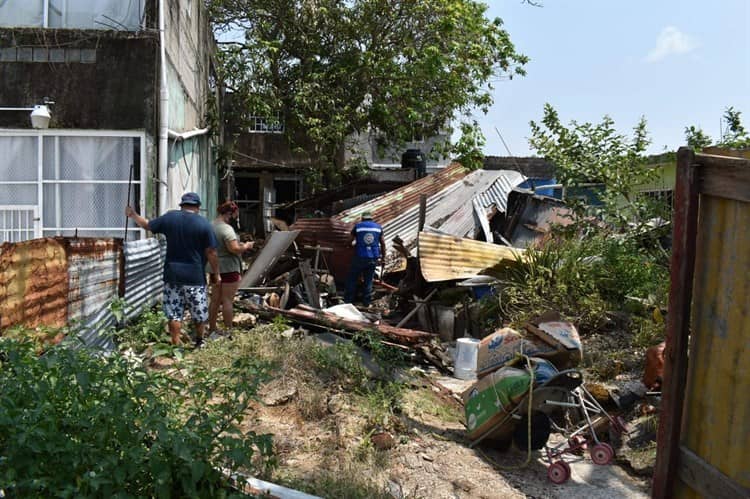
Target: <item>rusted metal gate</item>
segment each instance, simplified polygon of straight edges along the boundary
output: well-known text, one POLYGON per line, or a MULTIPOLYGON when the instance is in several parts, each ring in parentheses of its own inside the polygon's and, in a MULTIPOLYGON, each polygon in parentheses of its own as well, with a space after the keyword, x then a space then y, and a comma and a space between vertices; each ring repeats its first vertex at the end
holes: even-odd
POLYGON ((653 497, 663 499, 675 497, 750 498, 750 278, 750 160, 723 156, 696 154, 684 147, 678 153, 670 295, 663 391, 663 402, 658 433, 658 452, 654 478, 653 497))

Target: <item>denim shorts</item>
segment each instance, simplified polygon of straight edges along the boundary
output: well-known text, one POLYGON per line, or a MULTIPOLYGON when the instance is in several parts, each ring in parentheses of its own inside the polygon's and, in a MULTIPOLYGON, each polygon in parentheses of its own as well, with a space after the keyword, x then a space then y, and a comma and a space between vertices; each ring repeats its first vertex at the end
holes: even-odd
POLYGON ((186 308, 190 312, 193 322, 202 323, 208 321, 208 303, 206 285, 184 285, 165 283, 164 288, 164 297, 163 306, 164 312, 168 320, 173 321, 182 321, 186 308))

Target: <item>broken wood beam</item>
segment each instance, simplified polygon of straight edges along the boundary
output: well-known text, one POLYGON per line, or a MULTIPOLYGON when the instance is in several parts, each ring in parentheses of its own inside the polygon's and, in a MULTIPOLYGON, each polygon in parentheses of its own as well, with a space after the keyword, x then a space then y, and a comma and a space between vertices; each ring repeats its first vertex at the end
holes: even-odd
POLYGON ((437 288, 432 290, 424 300, 418 301, 416 305, 395 327, 401 327, 428 302, 434 295, 437 291, 437 288))
POLYGON ((263 307, 246 301, 241 301, 237 304, 249 312, 270 318, 280 315, 294 321, 301 321, 339 330, 352 331, 366 331, 371 330, 379 332, 396 343, 404 345, 412 345, 429 341, 437 335, 423 331, 401 328, 383 324, 378 324, 341 318, 331 313, 320 310, 316 311, 303 309, 298 307, 289 310, 285 310, 267 306, 263 307))

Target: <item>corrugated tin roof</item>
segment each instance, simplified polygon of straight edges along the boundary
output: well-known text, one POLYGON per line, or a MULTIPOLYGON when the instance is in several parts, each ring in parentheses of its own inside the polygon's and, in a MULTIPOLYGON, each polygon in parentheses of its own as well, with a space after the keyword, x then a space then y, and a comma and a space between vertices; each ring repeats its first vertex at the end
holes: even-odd
POLYGON ((332 270, 339 280, 346 276, 351 256, 351 240, 350 231, 353 224, 359 221, 363 212, 370 211, 375 221, 383 226, 388 256, 386 264, 395 264, 398 259, 393 254, 393 238, 399 236, 407 248, 414 248, 417 242, 419 219, 419 200, 421 195, 427 196, 425 221, 427 225, 458 236, 473 235, 482 228, 474 213, 472 203, 476 198, 483 209, 495 204, 502 210, 506 208, 508 192, 525 179, 516 171, 493 171, 479 170, 471 172, 456 162, 443 170, 347 210, 330 219, 303 219, 296 222, 291 228, 302 231, 297 243, 333 247, 337 254, 332 263, 332 270))
POLYGON ((491 275, 502 268, 515 262, 518 255, 522 254, 523 250, 504 246, 446 235, 425 232, 421 232, 418 239, 420 267, 424 278, 428 282, 434 282, 458 279, 464 279, 483 274, 491 275))
POLYGON ((351 230, 354 224, 343 222, 334 218, 311 218, 309 219, 299 219, 289 229, 301 231, 295 242, 303 254, 312 255, 315 251, 304 250, 304 246, 319 246, 333 249, 335 253, 321 252, 321 267, 324 259, 337 279, 342 280, 346 277, 353 252, 351 244, 351 230))
POLYGON ((509 194, 513 189, 525 181, 525 177, 516 171, 504 170, 490 172, 498 174, 486 190, 479 192, 477 196, 481 207, 486 209, 494 204, 500 212, 505 212, 507 208, 507 202, 509 194))
POLYGON ((475 200, 485 213, 490 206, 495 205, 500 212, 505 212, 509 192, 526 179, 516 171, 497 171, 477 170, 466 176, 461 182, 457 182, 457 188, 450 193, 449 199, 440 206, 442 212, 449 213, 448 218, 442 221, 438 215, 436 222, 429 224, 442 232, 462 237, 474 238, 481 229, 481 222, 478 218, 471 201, 475 200))
POLYGON ((441 191, 458 180, 464 177, 469 173, 468 169, 457 163, 455 163, 436 173, 417 180, 407 185, 385 194, 341 213, 334 218, 344 222, 353 223, 359 221, 362 213, 369 210, 377 222, 383 225, 396 218, 407 209, 414 207, 418 207, 420 195, 431 196, 441 191))

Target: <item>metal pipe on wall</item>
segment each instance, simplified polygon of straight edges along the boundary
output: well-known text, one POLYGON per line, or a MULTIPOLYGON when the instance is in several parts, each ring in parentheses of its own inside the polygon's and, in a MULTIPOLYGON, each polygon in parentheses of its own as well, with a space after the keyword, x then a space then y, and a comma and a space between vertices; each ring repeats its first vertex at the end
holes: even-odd
POLYGON ((165 27, 165 0, 159 0, 159 26, 160 48, 160 90, 159 113, 158 170, 158 215, 165 213, 168 208, 168 185, 167 181, 168 169, 168 135, 169 113, 169 96, 167 78, 166 40, 165 27))

